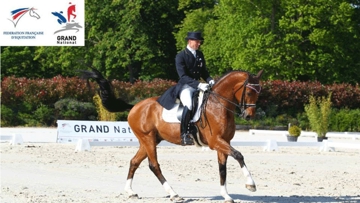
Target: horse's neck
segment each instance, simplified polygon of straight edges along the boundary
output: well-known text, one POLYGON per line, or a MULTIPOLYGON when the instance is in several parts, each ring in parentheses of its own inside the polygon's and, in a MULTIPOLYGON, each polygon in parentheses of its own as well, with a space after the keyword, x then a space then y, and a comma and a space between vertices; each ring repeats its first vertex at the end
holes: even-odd
POLYGON ((217 94, 233 102, 237 102, 235 96, 235 91, 236 91, 243 86, 247 79, 247 74, 243 72, 232 72, 217 82, 217 83, 214 87, 213 91, 217 94))

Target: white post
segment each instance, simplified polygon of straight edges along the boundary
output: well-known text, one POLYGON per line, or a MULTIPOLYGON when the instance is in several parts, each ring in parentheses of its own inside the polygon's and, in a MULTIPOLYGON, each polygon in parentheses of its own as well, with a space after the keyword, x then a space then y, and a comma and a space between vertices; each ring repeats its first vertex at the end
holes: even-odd
POLYGON ((88 139, 78 139, 77 145, 75 151, 75 152, 80 151, 90 151, 90 144, 88 139))
POLYGON ((278 146, 276 141, 274 140, 270 140, 272 139, 268 140, 266 146, 264 147, 264 151, 274 151, 278 150, 278 146))
POLYGON ((12 140, 10 141, 10 145, 16 145, 20 144, 19 145, 23 143, 23 139, 21 134, 13 134, 12 136, 12 140))
POLYGON ((335 148, 334 147, 330 147, 329 144, 330 141, 326 140, 323 140, 322 144, 322 148, 321 146, 319 151, 330 152, 336 151, 335 150, 335 148))

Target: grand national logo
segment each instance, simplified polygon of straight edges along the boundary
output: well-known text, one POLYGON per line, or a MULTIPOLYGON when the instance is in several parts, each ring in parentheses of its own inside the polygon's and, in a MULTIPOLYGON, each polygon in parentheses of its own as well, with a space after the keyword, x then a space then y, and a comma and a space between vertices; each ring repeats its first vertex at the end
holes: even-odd
POLYGON ((61 45, 72 44, 77 44, 77 37, 76 33, 77 33, 83 28, 77 20, 76 5, 70 2, 65 12, 63 11, 64 10, 51 12, 54 17, 54 22, 58 22, 56 23, 59 24, 59 29, 54 31, 54 35, 56 35, 57 44, 61 45))

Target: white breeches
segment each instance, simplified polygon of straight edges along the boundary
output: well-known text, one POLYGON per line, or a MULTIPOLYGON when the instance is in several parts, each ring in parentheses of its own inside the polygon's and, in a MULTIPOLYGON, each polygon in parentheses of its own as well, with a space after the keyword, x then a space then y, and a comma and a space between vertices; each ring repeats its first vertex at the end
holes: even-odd
POLYGON ((180 94, 180 99, 184 106, 187 106, 189 110, 192 110, 192 97, 193 93, 197 90, 194 88, 193 88, 190 86, 186 84, 185 84, 182 89, 181 93, 180 94))

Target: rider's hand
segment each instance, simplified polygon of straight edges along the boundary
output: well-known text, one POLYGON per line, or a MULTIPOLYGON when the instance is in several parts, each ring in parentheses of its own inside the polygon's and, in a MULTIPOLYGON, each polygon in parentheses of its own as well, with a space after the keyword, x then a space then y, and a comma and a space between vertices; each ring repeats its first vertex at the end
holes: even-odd
POLYGON ((214 80, 210 80, 209 82, 209 86, 212 87, 215 83, 215 81, 214 80))
POLYGON ((207 91, 209 88, 209 84, 205 83, 199 83, 198 88, 199 89, 203 91, 207 91))

